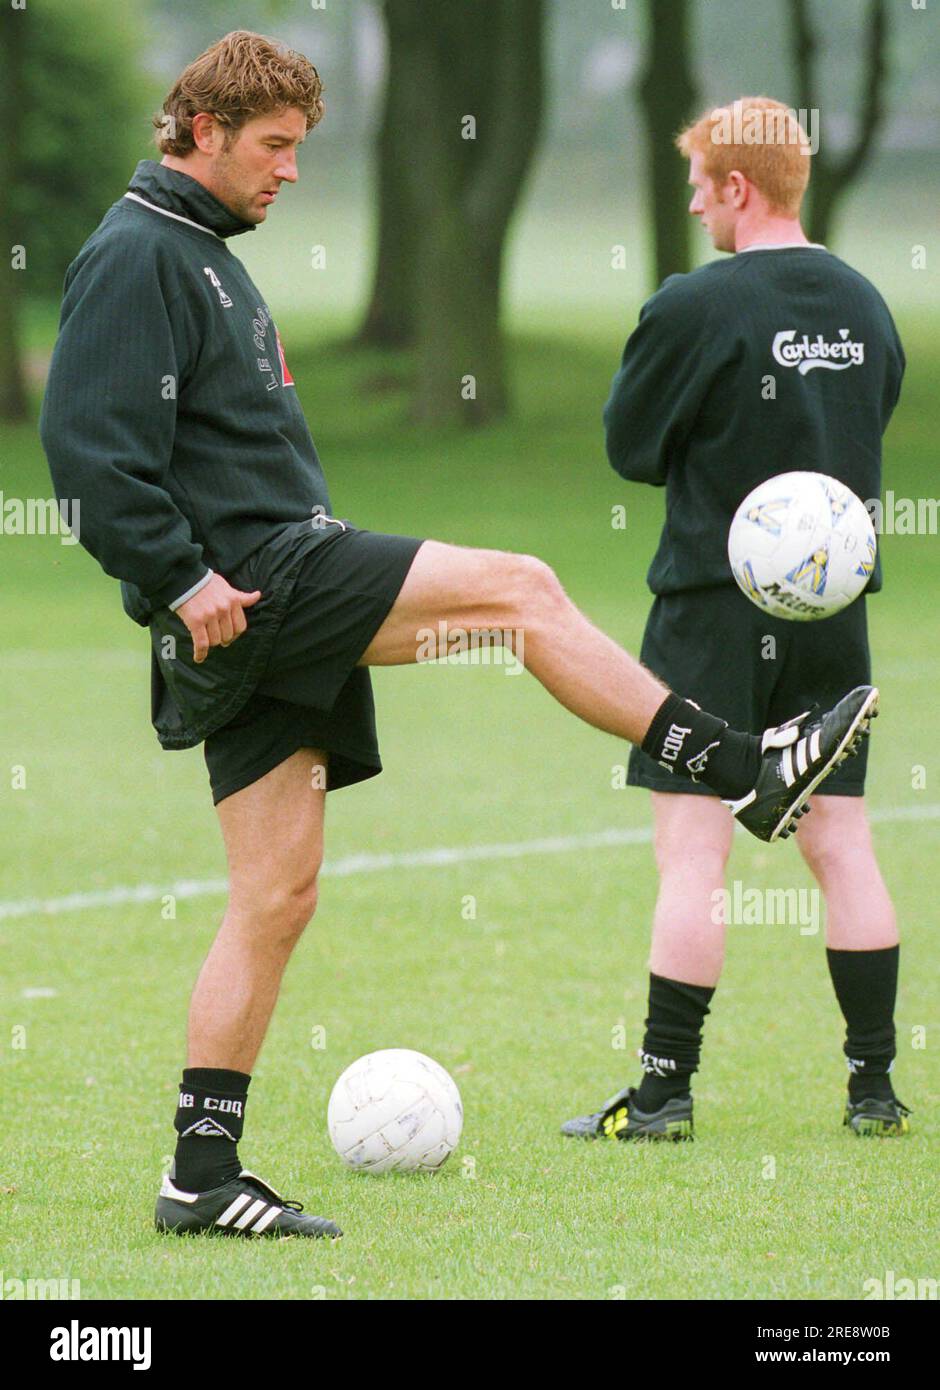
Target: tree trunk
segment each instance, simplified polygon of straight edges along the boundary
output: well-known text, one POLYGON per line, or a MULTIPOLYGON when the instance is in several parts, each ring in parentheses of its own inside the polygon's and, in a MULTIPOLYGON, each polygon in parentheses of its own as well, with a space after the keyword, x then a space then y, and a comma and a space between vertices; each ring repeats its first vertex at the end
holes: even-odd
POLYGON ((504 416, 508 408, 504 345, 499 320, 501 245, 476 244, 467 235, 463 212, 457 206, 448 211, 442 208, 432 221, 424 225, 420 246, 422 289, 419 301, 417 375, 411 412, 416 420, 433 425, 483 425, 504 416))
POLYGON ((509 404, 499 315, 504 244, 508 227, 535 149, 542 110, 542 0, 447 0, 387 0, 387 14, 395 20, 397 45, 408 53, 408 81, 393 77, 409 144, 395 172, 406 183, 401 198, 409 209, 406 246, 410 247, 409 293, 413 302, 418 375, 413 402, 414 418, 429 424, 479 424, 501 417, 509 404))
POLYGON ((696 114, 697 88, 692 72, 690 53, 690 0, 646 0, 647 30, 647 58, 639 89, 645 120, 647 160, 647 179, 653 235, 653 270, 657 287, 669 274, 687 272, 691 267, 689 197, 686 168, 672 146, 678 130, 696 114))
POLYGON ((0 187, 5 191, 0 198, 0 322, 2 334, 0 341, 4 365, 0 377, 0 419, 9 422, 22 422, 30 418, 21 340, 22 282, 28 272, 11 268, 12 246, 25 244, 25 233, 19 222, 15 209, 16 193, 22 173, 21 164, 22 115, 25 109, 23 74, 25 58, 25 26, 30 23, 29 11, 6 8, 0 42, 0 127, 3 133, 0 143, 0 187))
MULTIPOLYGON (((841 159, 834 159, 829 152, 822 132, 818 151, 812 158, 805 231, 812 241, 826 243, 831 234, 837 206, 870 157, 886 114, 885 93, 887 82, 887 42, 888 20, 886 0, 871 0, 866 28, 866 47, 861 107, 855 139, 841 159)), ((809 0, 790 0, 791 40, 801 108, 818 111, 817 40, 811 20, 809 0)))
POLYGON ((378 199, 378 231, 376 256, 370 300, 355 340, 356 345, 398 349, 413 344, 416 332, 414 269, 415 208, 403 170, 412 154, 408 104, 404 96, 410 86, 423 80, 421 70, 416 66, 403 6, 412 0, 386 0, 383 6, 387 39, 387 50, 382 119, 375 150, 378 199))

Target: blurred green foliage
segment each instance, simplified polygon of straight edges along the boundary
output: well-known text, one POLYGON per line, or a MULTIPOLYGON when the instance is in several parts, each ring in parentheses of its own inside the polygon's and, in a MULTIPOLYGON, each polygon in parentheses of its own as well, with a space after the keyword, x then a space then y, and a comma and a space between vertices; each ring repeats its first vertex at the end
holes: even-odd
POLYGON ((29 294, 59 294, 66 267, 128 181, 141 151, 142 118, 159 104, 158 87, 141 72, 142 32, 138 9, 119 0, 43 0, 11 18, 30 27, 23 47, 25 108, 19 126, 18 162, 22 173, 10 194, 28 246, 29 294))

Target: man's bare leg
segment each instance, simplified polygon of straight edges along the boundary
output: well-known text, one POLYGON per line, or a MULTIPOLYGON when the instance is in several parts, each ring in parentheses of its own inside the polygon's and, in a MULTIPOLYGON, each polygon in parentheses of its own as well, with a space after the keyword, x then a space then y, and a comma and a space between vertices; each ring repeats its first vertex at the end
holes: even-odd
POLYGON ((391 611, 359 661, 363 666, 405 664, 428 658, 429 645, 437 657, 449 654, 432 640, 441 629, 485 637, 496 630, 541 683, 565 707, 592 726, 637 745, 678 777, 694 777, 731 804, 739 821, 760 839, 771 841, 792 834, 804 808, 805 796, 860 742, 877 710, 879 691, 868 685, 856 687, 820 718, 765 733, 731 729, 725 721, 676 694, 589 621, 571 602, 551 568, 534 557, 496 551, 473 550, 427 541, 420 548, 391 611))
POLYGON ((715 893, 724 887, 726 865, 732 843, 734 822, 729 809, 716 799, 697 795, 653 792, 654 844, 660 882, 653 924, 650 970, 658 976, 700 986, 714 987, 718 982, 724 959, 725 929, 723 914, 715 913, 715 893))
POLYGON ((876 859, 863 797, 812 796, 809 803, 814 813, 800 823, 795 842, 823 891, 826 901, 826 944, 831 949, 843 951, 881 950, 898 945, 899 938, 895 911, 876 859))
POLYGON ((343 1233, 332 1221, 287 1207, 274 1189, 243 1170, 236 1146, 241 1137, 251 1071, 263 1041, 288 957, 315 909, 323 836, 324 778, 314 772, 325 767, 325 754, 306 748, 297 752, 258 781, 218 804, 230 873, 230 895, 224 918, 194 988, 189 1021, 189 1065, 183 1075, 176 1120, 177 1142, 173 1167, 158 1196, 155 1219, 158 1230, 182 1233, 225 1228, 228 1234, 280 1236, 335 1237, 343 1233))
POLYGON ((669 1114, 663 1107, 679 1105, 681 1109, 670 1122, 686 1117, 691 1125, 691 1079, 698 1068, 704 1023, 722 969, 725 943, 724 914, 715 912, 716 892, 724 887, 725 869, 732 842, 734 821, 728 808, 716 799, 688 793, 652 793, 654 844, 660 883, 653 923, 647 1016, 640 1054, 644 1073, 633 1103, 637 1112, 652 1116, 669 1114))
POLYGON ((325 792, 312 770, 327 763, 325 753, 303 748, 256 782, 220 802, 218 810, 229 868, 229 898, 223 920, 197 980, 190 1008, 188 1050, 190 1067, 223 1068, 250 1074, 260 1049, 290 953, 316 909, 318 874, 322 860, 325 792))
POLYGON ((558 701, 592 726, 639 744, 669 692, 655 677, 588 620, 568 598, 551 568, 535 557, 496 551, 468 549, 427 540, 421 547, 391 611, 359 663, 377 666, 415 663, 422 629, 437 629, 439 622, 464 630, 523 632, 523 663, 558 701))
POLYGON ((639 1087, 626 1087, 600 1112, 575 1118, 563 1125, 563 1132, 576 1138, 615 1134, 632 1138, 690 1137, 692 1130, 691 1082, 699 1064, 704 1025, 723 964, 726 932, 724 913, 715 913, 716 891, 724 888, 726 863, 732 846, 734 822, 730 810, 717 799, 689 793, 652 793, 655 853, 659 877, 659 890, 654 914, 649 969, 647 1016, 639 1055, 643 1072, 639 1087))

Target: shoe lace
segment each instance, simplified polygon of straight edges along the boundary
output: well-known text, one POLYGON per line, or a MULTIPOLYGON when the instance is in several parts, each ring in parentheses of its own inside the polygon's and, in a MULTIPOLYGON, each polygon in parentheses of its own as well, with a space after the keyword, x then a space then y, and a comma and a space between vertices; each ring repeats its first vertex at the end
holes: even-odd
POLYGON ((301 1213, 304 1208, 302 1203, 292 1199, 284 1199, 276 1190, 253 1173, 243 1170, 241 1176, 246 1183, 254 1188, 268 1200, 280 1205, 283 1209, 301 1213))

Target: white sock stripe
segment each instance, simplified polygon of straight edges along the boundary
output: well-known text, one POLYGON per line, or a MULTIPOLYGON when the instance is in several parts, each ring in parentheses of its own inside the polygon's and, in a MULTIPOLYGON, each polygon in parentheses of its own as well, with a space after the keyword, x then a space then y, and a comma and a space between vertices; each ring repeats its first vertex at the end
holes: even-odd
POLYGON ((243 1229, 248 1226, 266 1209, 268 1205, 264 1200, 259 1198, 254 1201, 235 1222, 234 1224, 237 1229, 243 1229))
POLYGON ((272 1223, 279 1214, 282 1209, 275 1206, 270 1206, 267 1212, 257 1221, 253 1227, 253 1233, 261 1233, 272 1223))
POLYGON ((225 1211, 217 1218, 216 1223, 219 1227, 228 1225, 238 1212, 242 1211, 246 1204, 251 1200, 248 1194, 240 1193, 233 1201, 225 1211))
POLYGON ((784 749, 782 761, 784 778, 787 787, 791 787, 796 779, 793 767, 792 752, 792 748, 789 746, 784 749))
POLYGON ((814 762, 819 758, 820 754, 821 728, 816 728, 810 737, 810 756, 814 762))
POLYGON ((807 752, 807 738, 801 738, 796 746, 796 754, 797 770, 800 775, 805 773, 808 765, 807 752))

